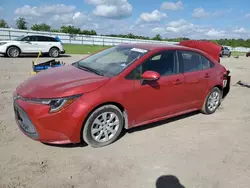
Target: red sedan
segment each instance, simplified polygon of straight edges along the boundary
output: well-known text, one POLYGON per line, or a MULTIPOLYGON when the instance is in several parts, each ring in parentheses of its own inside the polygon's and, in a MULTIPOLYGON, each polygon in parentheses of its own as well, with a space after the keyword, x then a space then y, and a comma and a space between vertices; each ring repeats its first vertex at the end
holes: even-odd
POLYGON ((246 57, 249 57, 250 56, 250 52, 247 52, 246 55, 246 57))
POLYGON ((45 143, 61 144, 70 143, 78 143, 84 141, 93 147, 99 147, 109 145, 117 139, 123 128, 128 129, 198 110, 205 114, 213 114, 230 90, 230 76, 225 67, 218 63, 219 56, 215 61, 214 54, 220 54, 216 50, 205 52, 198 49, 202 46, 198 43, 191 48, 180 45, 136 44, 126 44, 115 46, 87 57, 72 64, 50 69, 33 76, 19 85, 14 93, 14 110, 17 123, 24 134, 33 139, 45 143))

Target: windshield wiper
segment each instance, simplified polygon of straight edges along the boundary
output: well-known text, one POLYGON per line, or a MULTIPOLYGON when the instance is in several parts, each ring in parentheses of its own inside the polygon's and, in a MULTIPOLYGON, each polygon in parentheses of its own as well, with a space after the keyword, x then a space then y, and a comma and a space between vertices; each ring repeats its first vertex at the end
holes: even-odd
POLYGON ((104 75, 100 70, 98 70, 82 65, 80 65, 78 61, 76 64, 78 68, 83 69, 81 70, 86 70, 86 71, 94 73, 101 76, 105 76, 104 75))

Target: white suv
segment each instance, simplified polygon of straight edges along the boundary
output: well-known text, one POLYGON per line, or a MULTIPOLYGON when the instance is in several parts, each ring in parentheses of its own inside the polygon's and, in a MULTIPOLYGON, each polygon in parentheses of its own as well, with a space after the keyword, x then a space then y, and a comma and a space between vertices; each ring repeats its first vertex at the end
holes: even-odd
POLYGON ((42 52, 40 53, 44 54, 49 54, 50 58, 51 57, 57 58, 60 54, 64 54, 66 52, 65 51, 61 42, 61 41, 55 38, 47 36, 31 35, 27 35, 25 36, 17 37, 16 39, 12 40, 4 41, 0 41, 0 54, 3 54, 9 57, 13 57, 13 58, 17 57, 21 54, 29 54, 42 52))

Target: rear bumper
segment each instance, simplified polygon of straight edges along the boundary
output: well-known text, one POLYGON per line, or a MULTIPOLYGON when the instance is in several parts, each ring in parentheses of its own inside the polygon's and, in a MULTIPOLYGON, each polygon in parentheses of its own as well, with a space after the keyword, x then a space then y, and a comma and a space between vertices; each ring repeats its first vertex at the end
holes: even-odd
POLYGON ((222 98, 223 99, 227 96, 230 91, 230 87, 231 81, 230 71, 228 70, 226 75, 224 76, 224 80, 227 80, 227 84, 226 85, 223 89, 223 93, 222 98))

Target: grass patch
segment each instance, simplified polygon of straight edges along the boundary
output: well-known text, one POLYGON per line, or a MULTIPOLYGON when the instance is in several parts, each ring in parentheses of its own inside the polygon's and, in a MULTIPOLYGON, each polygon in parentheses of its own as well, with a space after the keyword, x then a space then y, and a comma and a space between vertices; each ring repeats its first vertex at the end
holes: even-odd
POLYGON ((111 46, 103 46, 89 45, 73 44, 64 44, 64 49, 65 49, 67 54, 91 54, 96 52, 110 47, 111 46))
POLYGON ((232 51, 231 54, 233 56, 245 56, 246 54, 246 52, 238 52, 232 51))

